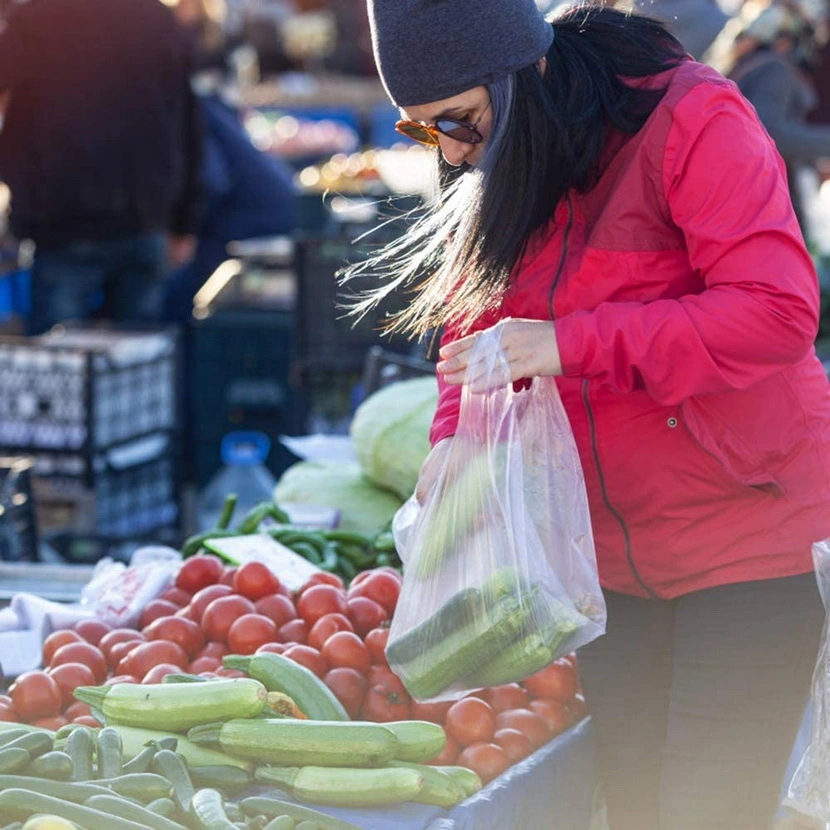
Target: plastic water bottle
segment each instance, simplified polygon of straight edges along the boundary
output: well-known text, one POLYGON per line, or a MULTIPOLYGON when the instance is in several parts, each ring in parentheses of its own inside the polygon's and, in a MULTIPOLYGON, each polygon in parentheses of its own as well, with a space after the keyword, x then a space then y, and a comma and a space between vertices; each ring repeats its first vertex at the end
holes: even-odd
POLYGON ((221 446, 221 456, 223 465, 211 479, 200 494, 197 505, 197 522, 199 531, 209 530, 215 527, 220 516, 227 496, 234 493, 237 497, 237 502, 230 527, 235 526, 250 509, 262 501, 272 501, 276 480, 264 465, 270 449, 270 441, 267 435, 259 432, 240 431, 226 434, 223 438, 221 446))

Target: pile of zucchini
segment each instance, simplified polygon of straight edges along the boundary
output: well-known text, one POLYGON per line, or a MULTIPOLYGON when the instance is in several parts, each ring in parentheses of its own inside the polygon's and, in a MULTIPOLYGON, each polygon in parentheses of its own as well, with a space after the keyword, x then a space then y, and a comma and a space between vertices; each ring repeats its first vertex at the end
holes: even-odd
POLYGON ((129 830, 140 827, 162 830, 221 830, 234 827, 345 830, 354 826, 302 804, 360 807, 415 801, 449 808, 482 787, 480 778, 467 768, 424 765, 442 750, 447 738, 442 726, 415 720, 384 724, 351 721, 331 691, 310 670, 278 654, 263 654, 250 657, 228 656, 227 665, 246 669, 248 678, 189 681, 183 676, 158 684, 126 684, 77 688, 75 697, 86 702, 106 726, 97 730, 73 724, 53 733, 31 727, 0 728, 0 828, 20 827, 28 817, 48 813, 90 830, 129 830), (288 694, 307 718, 281 716, 270 704, 274 695, 283 700, 288 694), (273 795, 277 790, 291 794, 289 800, 273 795))
POLYGON ((384 529, 371 536, 343 530, 315 530, 292 525, 287 514, 274 502, 265 502, 253 508, 232 528, 231 523, 235 510, 237 497, 231 493, 226 498, 224 507, 215 528, 192 536, 185 541, 182 548, 182 556, 189 557, 203 549, 212 550, 211 540, 258 533, 265 533, 321 569, 334 573, 348 582, 359 572, 382 566, 401 567, 391 530, 384 529))

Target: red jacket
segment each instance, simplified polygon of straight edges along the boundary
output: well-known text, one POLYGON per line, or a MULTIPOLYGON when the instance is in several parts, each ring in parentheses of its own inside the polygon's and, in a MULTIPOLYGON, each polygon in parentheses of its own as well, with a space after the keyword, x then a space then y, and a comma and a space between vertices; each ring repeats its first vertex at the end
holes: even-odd
MULTIPOLYGON (((667 598, 720 584, 793 575, 811 570, 810 543, 830 536, 830 384, 813 348, 818 316, 818 282, 790 203, 783 163, 753 111, 731 83, 706 66, 690 61, 646 83, 669 90, 638 135, 611 139, 599 182, 589 193, 571 193, 548 225, 532 239, 499 312, 476 321, 477 330, 505 317, 554 319, 564 374, 557 383, 573 429, 585 475, 601 580, 606 588, 624 593, 667 598)), ((443 384, 431 435, 433 443, 455 432, 461 389, 443 384)))

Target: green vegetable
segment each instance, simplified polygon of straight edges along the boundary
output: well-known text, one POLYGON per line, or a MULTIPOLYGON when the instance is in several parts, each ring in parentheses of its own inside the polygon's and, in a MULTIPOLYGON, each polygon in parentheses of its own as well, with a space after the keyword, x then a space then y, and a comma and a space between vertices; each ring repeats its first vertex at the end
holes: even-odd
POLYGON ((219 790, 224 793, 231 793, 243 790, 250 786, 253 780, 250 774, 237 766, 221 765, 195 766, 188 764, 188 769, 192 782, 196 788, 211 788, 219 790))
POLYGON ((216 789, 204 788, 197 791, 191 800, 190 813, 198 830, 233 830, 234 825, 230 820, 225 810, 223 797, 216 789))
POLYGON ((414 801, 440 807, 449 808, 457 804, 466 797, 461 787, 450 775, 435 767, 403 761, 393 761, 388 764, 392 767, 413 769, 422 776, 424 783, 420 793, 413 798, 414 801))
POLYGON ((66 781, 71 779, 74 769, 72 760, 68 754, 62 751, 55 750, 46 753, 33 760, 26 769, 26 773, 31 776, 66 781))
POLYGON ((331 766, 378 766, 395 757, 399 745, 394 733, 380 724, 357 722, 331 722, 283 719, 260 719, 256 720, 235 719, 222 723, 195 727, 189 731, 189 738, 195 742, 219 743, 225 752, 264 762, 284 765, 301 766, 315 762, 331 766))
POLYGON ((152 830, 185 830, 184 826, 146 807, 120 797, 116 795, 96 795, 85 801, 84 805, 99 811, 103 813, 132 821, 152 830))
POLYGON ((444 749, 446 742, 446 732, 440 725, 425 721, 410 720, 383 723, 385 727, 393 732, 398 740, 399 745, 395 756, 397 760, 419 762, 428 761, 436 756, 444 749))
POLYGON ((28 789, 11 788, 0 791, 0 815, 18 818, 25 818, 37 814, 48 814, 55 815, 92 830, 147 830, 144 825, 79 804, 63 800, 28 789))
POLYGON ((264 653, 252 656, 232 655, 225 656, 222 662, 224 667, 241 670, 264 685, 267 690, 281 692, 293 699, 307 716, 313 720, 348 721, 349 717, 345 709, 327 686, 311 671, 297 662, 278 654, 264 653))
POLYGON ((108 788, 122 796, 135 799, 144 803, 170 795, 171 783, 161 775, 150 773, 135 773, 133 774, 123 774, 115 778, 99 779, 94 783, 108 788))
POLYGON ((483 785, 481 778, 473 771, 468 768, 459 766, 435 766, 434 768, 446 773, 456 782, 461 789, 465 797, 469 797, 479 791, 483 785))
MULTIPOLYGON (((294 818, 288 815, 282 815, 272 819, 266 824, 264 825, 263 830, 295 830, 296 826, 294 818)), ((318 828, 322 827, 316 822, 314 822, 314 827, 318 828)))
POLYGON ((314 766, 290 767, 262 766, 256 769, 255 776, 258 781, 288 790, 298 799, 316 804, 335 806, 378 806, 412 800, 421 792, 424 784, 423 777, 413 769, 393 768, 370 769, 314 766))
POLYGON ((234 493, 226 495, 223 506, 216 524, 216 529, 224 530, 228 528, 235 512, 238 500, 238 496, 234 493))
POLYGON ((34 777, 26 775, 13 775, 0 775, 0 792, 9 789, 29 789, 62 800, 81 803, 93 795, 111 793, 108 789, 98 782, 92 783, 68 782, 34 777))
MULTIPOLYGON (((183 813, 187 814, 190 809, 192 799, 195 792, 195 788, 186 765, 180 756, 171 750, 162 749, 157 752, 153 758, 151 768, 156 775, 164 778, 172 787, 174 800, 183 813)), ((161 797, 162 794, 158 794, 154 797, 161 797)))
POLYGON ((240 806, 245 814, 252 817, 261 815, 267 818, 273 818, 284 815, 290 816, 297 821, 316 821, 323 830, 361 830, 357 826, 351 823, 328 815, 308 807, 289 802, 270 796, 252 796, 241 800, 240 806))
POLYGON ((372 483, 362 472, 359 465, 354 462, 322 462, 300 461, 288 468, 281 476, 274 491, 275 500, 282 504, 309 504, 340 509, 340 525, 342 529, 370 535, 387 525, 402 504, 402 500, 395 494, 372 483))
POLYGON ((185 731, 192 726, 232 717, 255 717, 264 710, 266 702, 266 689, 261 683, 251 678, 235 678, 218 680, 203 684, 153 684, 147 685, 126 683, 99 687, 77 687, 74 696, 102 713, 107 722, 140 727, 185 731))
POLYGON ((23 769, 29 765, 32 759, 28 750, 20 746, 0 748, 0 774, 11 774, 23 769))
POLYGON ((397 381, 384 387, 368 397, 359 405, 351 422, 350 431, 355 452, 364 474, 378 485, 392 491, 402 499, 410 498, 415 489, 420 469, 430 450, 429 431, 437 403, 438 390, 435 376, 397 381))
POLYGON ((101 778, 113 778, 119 776, 122 772, 122 753, 123 745, 120 733, 112 727, 104 727, 97 733, 97 751, 98 773, 101 778))
POLYGON ((54 746, 54 739, 51 735, 44 732, 28 732, 24 734, 16 736, 13 740, 6 742, 3 749, 18 748, 22 748, 26 750, 32 758, 53 750, 54 746))
POLYGON ((92 731, 87 726, 72 731, 66 739, 65 751, 70 757, 73 766, 72 781, 89 781, 93 776, 93 763, 95 743, 92 731))

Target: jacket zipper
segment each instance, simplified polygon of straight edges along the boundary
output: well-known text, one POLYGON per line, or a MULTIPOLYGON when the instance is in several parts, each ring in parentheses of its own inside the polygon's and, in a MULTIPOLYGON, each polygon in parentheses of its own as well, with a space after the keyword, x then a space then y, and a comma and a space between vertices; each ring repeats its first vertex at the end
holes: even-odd
POLYGON ((610 501, 599 456, 596 432, 596 425, 588 394, 588 379, 582 381, 582 399, 587 412, 590 435, 591 449, 600 485, 603 502, 622 530, 624 541, 626 558, 633 576, 640 587, 647 593, 650 598, 657 599, 658 597, 641 577, 633 558, 630 533, 623 517, 610 501))

